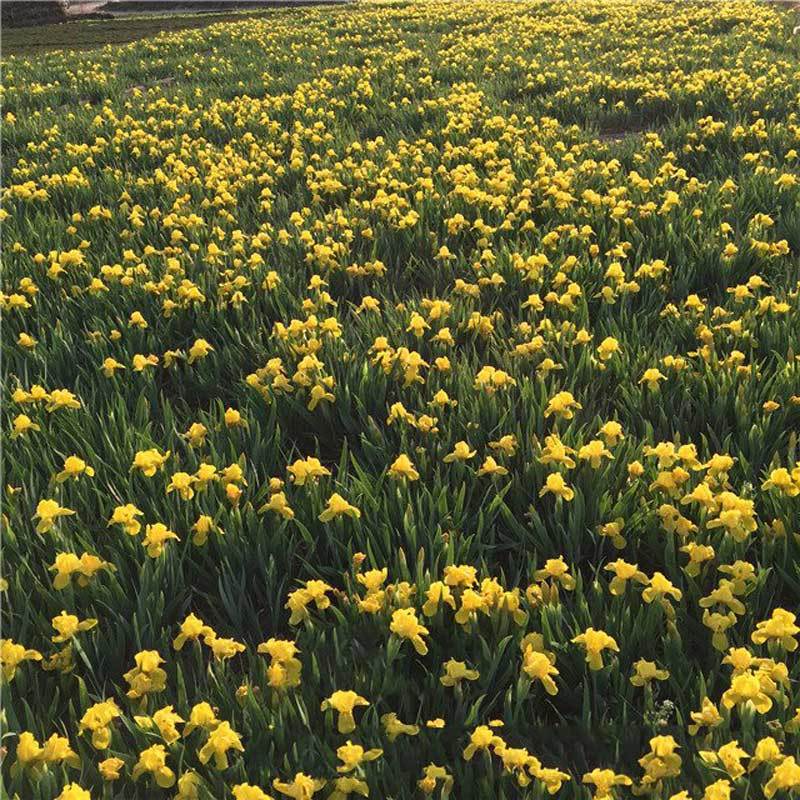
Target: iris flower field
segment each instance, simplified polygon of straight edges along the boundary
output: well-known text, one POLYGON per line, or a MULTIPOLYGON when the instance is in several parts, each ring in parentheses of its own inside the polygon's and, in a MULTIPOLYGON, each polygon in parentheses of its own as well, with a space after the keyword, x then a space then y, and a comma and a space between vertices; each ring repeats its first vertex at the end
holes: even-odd
POLYGON ((379 799, 772 800, 800 796, 800 47, 795 11, 771 3, 635 0, 481 0, 475 3, 393 2, 274 10, 96 49, 7 56, 3 61, 2 166, 2 778, 0 796, 22 800, 314 800, 379 799))

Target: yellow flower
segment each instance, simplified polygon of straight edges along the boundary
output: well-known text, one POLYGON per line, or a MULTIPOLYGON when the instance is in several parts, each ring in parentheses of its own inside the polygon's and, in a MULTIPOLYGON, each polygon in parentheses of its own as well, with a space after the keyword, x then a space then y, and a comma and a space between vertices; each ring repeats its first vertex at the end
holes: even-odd
POLYGON ((575 450, 566 446, 561 440, 557 434, 552 434, 545 437, 545 446, 537 461, 543 464, 549 464, 551 463, 562 464, 569 469, 575 468, 576 463, 570 456, 577 454, 575 450))
POLYGON ((718 517, 707 522, 705 526, 709 529, 721 527, 737 542, 745 541, 750 533, 754 532, 757 528, 753 501, 740 498, 731 492, 725 491, 715 498, 719 509, 718 517))
POLYGON ((635 672, 630 679, 631 684, 638 687, 643 687, 655 680, 660 681, 668 680, 670 674, 667 670, 663 670, 658 668, 655 662, 648 661, 644 659, 640 659, 633 664, 635 672))
MULTIPOLYGON (((713 633, 712 638, 712 646, 722 653, 728 646, 728 640, 725 631, 737 623, 736 615, 731 611, 726 613, 714 612, 713 613, 706 609, 703 614, 702 620, 704 625, 710 629, 713 633)), ((703 603, 704 598, 699 602, 703 603)))
POLYGON ((620 348, 618 340, 612 337, 606 337, 597 348, 598 357, 604 362, 610 359, 614 354, 619 352, 620 348))
POLYGON ((416 426, 419 431, 424 434, 435 434, 439 432, 439 429, 436 425, 438 418, 423 414, 416 420, 416 426))
POLYGON ((444 389, 439 389, 434 395, 430 404, 436 406, 442 407, 448 405, 454 406, 457 405, 458 400, 452 400, 444 389))
POLYGON ((763 788, 764 796, 770 800, 778 791, 784 791, 794 793, 800 789, 800 764, 798 764, 794 756, 787 756, 782 762, 775 767, 772 775, 763 788))
POLYGON ((641 476, 644 472, 644 467, 638 460, 634 460, 628 464, 628 470, 629 478, 633 480, 641 476))
POLYGON ((495 746, 501 741, 500 737, 496 736, 491 728, 485 725, 477 726, 471 734, 469 743, 464 750, 462 755, 465 760, 471 760, 476 752, 486 751, 495 746))
POLYGON ((152 354, 146 356, 142 354, 135 354, 132 359, 132 364, 134 372, 143 372, 148 367, 157 366, 159 362, 159 359, 156 355, 152 354))
POLYGON ((366 797, 369 793, 369 788, 366 782, 354 777, 349 776, 337 778, 334 782, 334 791, 328 796, 328 800, 345 800, 350 794, 357 794, 366 797))
POLYGON ((415 481, 419 479, 419 473, 415 468, 409 457, 402 453, 392 464, 389 469, 389 474, 391 477, 399 480, 404 479, 411 481, 415 481))
POLYGON ((419 338, 423 336, 426 329, 430 329, 430 325, 425 320, 418 312, 413 312, 410 321, 406 329, 406 332, 411 332, 415 337, 419 338))
POLYGON ((712 560, 715 555, 715 551, 713 547, 690 542, 690 543, 681 547, 680 551, 688 554, 689 558, 689 562, 684 569, 687 575, 691 577, 696 577, 700 574, 702 565, 707 561, 712 560))
POLYGON ((554 414, 563 419, 568 420, 574 418, 574 410, 582 410, 582 405, 576 401, 572 394, 567 391, 560 391, 550 399, 544 413, 545 419, 554 414))
POLYGON ((137 535, 141 529, 141 524, 135 517, 144 515, 142 511, 132 504, 127 504, 122 506, 117 506, 107 524, 109 526, 117 524, 121 525, 127 534, 131 536, 137 535))
POLYGON ((290 520, 294 518, 295 514, 293 510, 289 505, 284 491, 273 492, 268 501, 259 508, 257 513, 263 513, 267 511, 271 511, 278 514, 284 518, 290 520))
POLYGON ((173 800, 200 800, 200 796, 199 792, 201 781, 197 773, 191 770, 189 770, 179 777, 177 784, 177 793, 173 800))
POLYGON ((272 800, 271 796, 258 787, 244 783, 233 786, 232 793, 235 800, 272 800))
POLYGON ((143 316, 140 311, 135 311, 130 314, 129 320, 129 325, 138 327, 142 329, 146 329, 148 327, 148 323, 143 316))
POLYGON ((179 739, 180 735, 176 727, 176 723, 183 723, 184 721, 180 716, 173 711, 173 706, 170 705, 158 710, 151 717, 143 716, 135 716, 134 719, 139 726, 147 730, 151 729, 155 725, 158 729, 162 737, 168 745, 172 744, 179 739))
POLYGON ((197 546, 202 546, 206 544, 210 532, 215 529, 218 534, 224 534, 224 532, 215 525, 213 518, 207 515, 200 515, 192 526, 193 535, 192 542, 197 546))
POLYGON ((721 579, 718 585, 709 595, 704 597, 699 600, 700 607, 705 608, 710 608, 715 605, 720 605, 725 607, 736 614, 743 615, 746 610, 745 605, 734 594, 735 583, 726 579, 721 579))
POLYGON ((455 615, 455 621, 461 625, 465 625, 476 619, 478 610, 488 615, 488 607, 487 598, 472 589, 465 589, 461 596, 461 604, 459 609, 455 615))
POLYGON ((443 664, 444 669, 444 673, 440 678, 440 683, 447 687, 459 686, 462 680, 474 681, 480 678, 479 671, 467 668, 465 662, 451 659, 443 664))
POLYGON ((258 645, 257 652, 269 654, 271 663, 267 671, 268 683, 273 689, 281 689, 292 688, 300 685, 301 679, 302 664, 296 657, 298 650, 294 642, 290 641, 271 638, 266 642, 258 645))
POLYGON ((59 643, 68 641, 80 631, 86 631, 94 628, 97 624, 97 619, 88 619, 80 621, 78 616, 68 614, 63 610, 60 615, 52 618, 52 625, 58 634, 50 639, 55 643, 59 643))
POLYGON ((124 370, 127 368, 112 357, 106 357, 102 363, 101 368, 105 377, 113 377, 117 370, 124 370))
POLYGON ((459 461, 464 462, 472 458, 476 454, 476 450, 470 450, 468 443, 462 440, 456 443, 452 452, 444 456, 443 463, 451 463, 455 461, 459 461))
POLYGON ((800 480, 795 480, 794 475, 785 468, 778 468, 771 471, 768 479, 763 482, 761 486, 762 490, 768 490, 773 488, 777 489, 789 497, 797 497, 800 493, 800 480))
POLYGON ((317 458, 311 457, 305 459, 298 459, 291 465, 287 469, 290 475, 290 479, 296 486, 303 486, 307 482, 325 476, 330 476, 331 472, 321 464, 317 458))
POLYGON ((517 783, 521 788, 529 785, 531 781, 531 774, 535 775, 541 765, 537 758, 531 755, 526 748, 509 748, 501 738, 494 748, 494 752, 502 761, 504 770, 508 773, 516 776, 517 783))
POLYGON ((37 532, 42 533, 50 531, 59 517, 73 515, 77 512, 61 506, 56 500, 46 499, 38 503, 34 517, 39 519, 36 529, 37 532))
POLYGON ((723 693, 721 701, 724 706, 729 709, 750 703, 758 714, 766 714, 772 707, 773 703, 769 696, 764 692, 759 678, 751 672, 746 672, 733 677, 730 688, 723 693))
POLYGON ((311 388, 309 395, 309 400, 307 407, 309 411, 314 411, 319 404, 323 401, 334 403, 336 399, 335 395, 331 392, 327 390, 325 386, 318 384, 311 388))
POLYGON ((188 352, 187 363, 191 364, 206 357, 209 353, 214 351, 214 348, 204 339, 200 338, 195 340, 188 352))
POLYGON ((734 740, 722 746, 716 751, 699 751, 700 758, 705 762, 711 764, 721 763, 732 779, 735 780, 745 774, 745 768, 741 763, 741 759, 749 757, 747 753, 738 746, 738 741, 734 740))
POLYGON ((11 639, 2 639, 0 642, 0 664, 2 667, 3 678, 9 682, 13 680, 17 669, 22 662, 27 660, 36 661, 41 661, 43 657, 41 653, 36 650, 27 648, 15 642, 11 639))
POLYGON ((339 493, 335 493, 328 499, 325 510, 318 517, 320 521, 327 522, 339 516, 346 515, 357 519, 361 517, 361 512, 358 508, 348 503, 339 493))
POLYGON ((289 594, 286 606, 292 613, 288 624, 295 625, 310 616, 307 607, 311 602, 315 603, 318 610, 324 610, 330 606, 330 600, 327 596, 327 592, 333 591, 332 587, 322 581, 316 580, 308 580, 304 587, 296 590, 289 594))
MULTIPOLYGON (((114 699, 112 698, 95 704, 88 708, 81 718, 78 732, 79 736, 85 731, 91 731, 91 738, 92 746, 98 750, 106 750, 111 744, 111 725, 113 720, 121 716, 121 712, 114 699)), ((119 769, 125 762, 121 762, 116 769, 119 769)))
POLYGON ((231 638, 218 637, 213 632, 205 636, 204 642, 212 651, 217 661, 225 661, 246 650, 244 645, 231 638))
POLYGON ((474 586, 477 580, 477 571, 475 567, 468 565, 448 565, 444 571, 444 582, 447 586, 464 588, 474 586))
POLYGON ((535 650, 533 646, 529 645, 524 648, 523 654, 522 671, 533 681, 539 681, 547 693, 552 696, 556 695, 558 690, 553 677, 560 674, 547 654, 535 650))
POLYGON ((731 794, 731 785, 729 781, 725 779, 721 779, 706 787, 703 796, 703 800, 730 800, 731 794))
POLYGON ((70 783, 64 787, 56 799, 57 800, 91 800, 91 796, 89 791, 81 787, 76 783, 70 783))
POLYGON ((354 744, 349 740, 337 749, 337 757, 343 762, 341 766, 337 766, 337 772, 342 773, 350 772, 360 766, 363 762, 375 760, 383 754, 383 750, 377 749, 364 750, 360 745, 354 744))
POLYGON ((573 590, 576 585, 575 578, 569 574, 569 567, 564 560, 563 556, 559 556, 547 560, 543 568, 538 570, 534 573, 534 578, 538 581, 545 581, 552 580, 557 582, 564 588, 569 591, 573 590))
POLYGON ((365 587, 368 595, 380 591, 388 576, 388 568, 370 570, 364 573, 357 573, 356 576, 358 583, 365 587))
POLYGON ((494 450, 499 451, 503 454, 510 457, 514 456, 518 445, 517 438, 513 435, 507 434, 502 436, 501 436, 499 440, 489 442, 489 447, 494 450))
POLYGON ((596 630, 590 627, 583 633, 570 640, 574 643, 582 645, 586 651, 586 661, 589 665, 591 670, 596 671, 603 669, 602 652, 608 649, 619 653, 619 648, 614 638, 610 636, 601 630, 596 630))
POLYGON ((733 675, 741 674, 757 666, 759 662, 747 648, 741 647, 737 648, 731 647, 727 655, 722 659, 722 663, 733 667, 733 675))
POLYGON ((205 443, 205 439, 208 432, 206 426, 198 422, 193 422, 183 435, 183 437, 187 439, 191 447, 196 448, 202 447, 205 443))
POLYGON ((16 752, 16 759, 10 770, 12 777, 15 777, 25 770, 30 770, 35 773, 40 770, 44 762, 44 750, 31 732, 26 731, 19 734, 16 752))
POLYGON ((147 525, 145 531, 145 536, 142 541, 142 545, 146 547, 148 555, 154 559, 162 555, 166 543, 170 540, 180 540, 176 533, 170 530, 162 523, 156 523, 151 525, 147 525))
POLYGON ((215 636, 213 629, 208 626, 198 617, 193 612, 187 615, 180 627, 180 632, 177 637, 173 640, 173 648, 177 651, 181 650, 187 641, 193 641, 197 640, 202 636, 204 637, 215 636))
POLYGON ((556 795, 560 790, 564 782, 570 780, 570 775, 555 768, 545 768, 541 767, 535 770, 534 775, 544 785, 549 795, 556 795))
POLYGON ((79 559, 74 553, 58 553, 54 563, 49 569, 57 574, 52 582, 55 589, 61 590, 67 587, 74 576, 78 585, 82 588, 86 587, 99 570, 115 571, 117 567, 97 557, 84 552, 79 559))
POLYGON ((477 476, 490 475, 497 475, 501 476, 508 475, 508 469, 498 464, 493 457, 489 456, 484 461, 481 467, 477 471, 477 476))
POLYGON ((242 418, 241 414, 238 410, 231 408, 227 408, 224 413, 224 422, 227 427, 242 427, 247 425, 246 421, 242 418))
POLYGON ((430 764, 423 769, 423 778, 418 781, 418 786, 425 795, 432 794, 436 787, 438 782, 442 781, 442 788, 443 796, 449 795, 454 782, 453 776, 449 774, 445 768, 434 764, 430 764))
POLYGON ((539 492, 539 496, 542 497, 547 494, 551 493, 558 497, 563 498, 567 503, 573 499, 575 494, 573 489, 569 487, 563 477, 560 473, 550 473, 547 477, 545 485, 539 492))
POLYGON ((73 393, 65 389, 54 389, 49 396, 49 401, 46 406, 46 410, 50 412, 58 410, 62 408, 73 409, 77 409, 81 408, 81 402, 77 399, 73 393))
POLYGON ((156 744, 141 752, 139 758, 132 771, 132 776, 135 782, 144 774, 150 773, 159 787, 164 788, 169 788, 175 784, 175 774, 166 764, 167 753, 163 744, 156 744))
POLYGON ((390 627, 391 632, 401 638, 410 640, 416 651, 420 655, 426 655, 428 651, 428 647, 422 637, 429 633, 428 629, 419 623, 416 612, 413 608, 404 608, 393 611, 390 627))
POLYGON ((167 494, 175 491, 179 493, 182 499, 189 500, 193 498, 195 493, 193 488, 194 476, 184 472, 177 472, 172 475, 171 480, 167 487, 167 494))
POLYGON ((80 767, 81 763, 80 757, 72 748, 66 736, 60 736, 55 733, 42 745, 42 759, 49 764, 55 764, 62 763, 67 765, 76 769, 80 767))
POLYGON ((166 451, 162 456, 156 448, 143 451, 139 451, 135 453, 132 469, 139 469, 145 477, 153 477, 157 471, 163 468, 170 455, 170 451, 166 451))
POLYGON ((603 425, 599 430, 599 432, 609 447, 613 447, 621 440, 625 438, 622 427, 618 422, 613 420, 605 423, 603 425))
POLYGON ((166 350, 163 355, 165 368, 170 368, 179 360, 185 358, 185 353, 180 350, 166 350))
POLYGON ((666 376, 661 373, 657 368, 649 368, 643 374, 639 381, 640 384, 645 383, 650 391, 658 391, 659 387, 659 381, 666 380, 666 376))
POLYGON ((618 518, 613 521, 599 526, 598 530, 601 535, 610 539, 614 547, 618 549, 624 548, 626 544, 626 539, 621 533, 625 523, 623 518, 618 518))
POLYGON ((678 589, 660 572, 655 572, 651 578, 642 593, 642 597, 646 604, 655 601, 660 603, 669 617, 672 618, 674 611, 669 599, 671 597, 678 601, 682 599, 682 592, 678 589))
POLYGON ((381 723, 390 742, 395 741, 400 735, 417 736, 420 730, 417 725, 402 723, 394 712, 390 712, 381 716, 381 723))
POLYGON ((159 665, 164 662, 157 651, 141 651, 134 656, 135 667, 123 675, 130 688, 126 694, 129 699, 141 699, 144 703, 147 694, 162 692, 166 686, 166 673, 159 665))
POLYGON ((291 782, 283 782, 276 778, 273 781, 273 787, 279 792, 290 797, 294 800, 309 800, 327 784, 325 780, 313 778, 303 773, 297 772, 291 782))
POLYGON ((584 774, 582 780, 584 784, 594 785, 595 789, 593 795, 594 800, 608 800, 614 797, 614 786, 632 786, 632 780, 623 774, 615 774, 611 769, 600 769, 596 768, 589 773, 584 774))
POLYGON ((774 641, 780 644, 786 651, 792 652, 798 648, 798 642, 795 637, 800 633, 800 628, 795 623, 796 615, 782 608, 772 610, 771 618, 757 623, 756 629, 751 636, 753 642, 757 644, 763 644, 769 641, 774 641))
POLYGON ((490 366, 484 366, 476 375, 474 383, 474 388, 481 390, 490 395, 501 389, 516 385, 516 382, 508 373, 490 366))
POLYGON ((50 401, 50 396, 42 386, 35 384, 31 386, 29 391, 27 392, 21 388, 17 388, 12 394, 12 400, 17 403, 37 403, 50 401))
POLYGON ((41 427, 30 419, 30 417, 24 414, 19 414, 14 419, 12 423, 12 429, 11 438, 13 439, 26 434, 31 431, 40 431, 41 427))
POLYGON ((449 605, 454 611, 456 607, 456 602, 449 587, 443 582, 437 581, 432 583, 426 592, 426 601, 423 605, 422 610, 424 615, 428 617, 434 616, 442 604, 449 605))
POLYGON ((189 718, 184 727, 183 736, 187 737, 196 729, 201 728, 207 731, 213 730, 220 724, 220 720, 217 719, 215 710, 207 702, 203 701, 194 705, 190 713, 189 718))
POLYGON ((110 757, 98 763, 98 769, 103 780, 108 782, 112 782, 121 778, 120 772, 126 763, 121 759, 116 757, 110 757))
POLYGON ((352 690, 337 690, 329 697, 322 702, 320 710, 325 711, 329 708, 335 710, 339 714, 337 724, 337 728, 339 732, 344 734, 349 733, 355 730, 356 724, 353 712, 356 707, 369 705, 369 701, 352 690))
POLYGON ((202 764, 207 764, 213 755, 214 761, 214 767, 219 770, 228 769, 228 760, 227 751, 232 750, 244 752, 244 747, 241 742, 241 736, 230 727, 230 722, 224 721, 210 731, 206 744, 199 750, 198 757, 202 764))
POLYGON ((581 447, 578 453, 579 460, 588 460, 593 469, 599 468, 603 457, 613 460, 613 456, 601 440, 594 440, 581 447))
POLYGON ((681 770, 682 759, 675 751, 680 748, 672 736, 655 736, 649 740, 650 752, 646 753, 638 762, 643 769, 645 774, 642 783, 642 788, 647 787, 655 788, 662 780, 678 776, 681 770))

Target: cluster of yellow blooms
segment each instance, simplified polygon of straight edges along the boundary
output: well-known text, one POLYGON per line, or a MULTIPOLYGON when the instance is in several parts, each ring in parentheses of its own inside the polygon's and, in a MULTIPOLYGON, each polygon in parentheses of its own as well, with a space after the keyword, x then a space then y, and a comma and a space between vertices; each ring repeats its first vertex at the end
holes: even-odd
POLYGON ((3 87, 3 382, 11 414, 5 427, 1 670, 4 732, 3 797, 69 800, 120 797, 256 800, 367 797, 649 797, 667 800, 768 800, 800 794, 800 361, 799 70, 788 11, 757 3, 524 0, 520 3, 389 3, 271 12, 80 55, 7 60, 3 87))

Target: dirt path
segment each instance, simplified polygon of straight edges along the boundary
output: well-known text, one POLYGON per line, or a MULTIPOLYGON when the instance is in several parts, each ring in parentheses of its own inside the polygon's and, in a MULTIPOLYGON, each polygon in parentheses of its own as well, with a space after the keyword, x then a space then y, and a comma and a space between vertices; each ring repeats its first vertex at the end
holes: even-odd
POLYGON ((107 4, 104 0, 72 0, 67 10, 68 17, 79 17, 88 14, 96 13, 104 8, 107 4))

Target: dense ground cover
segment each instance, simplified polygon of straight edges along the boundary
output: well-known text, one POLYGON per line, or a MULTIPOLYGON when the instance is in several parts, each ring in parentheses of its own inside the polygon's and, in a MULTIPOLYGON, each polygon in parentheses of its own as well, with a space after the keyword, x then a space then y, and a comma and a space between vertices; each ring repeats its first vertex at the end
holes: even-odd
POLYGON ((800 300, 800 64, 791 15, 762 3, 601 2, 364 5, 282 12, 92 51, 6 59, 3 94, 3 464, 3 782, 6 795, 37 799, 334 797, 583 797, 772 798, 799 790, 800 482, 800 300))
POLYGON ((23 56, 32 59, 41 57, 43 53, 52 50, 101 48, 109 44, 121 45, 163 32, 204 27, 214 23, 241 20, 244 14, 223 14, 203 15, 175 14, 132 17, 123 17, 112 20, 73 21, 67 24, 62 23, 3 29, 3 51, 5 55, 23 56))
MULTIPOLYGON (((102 47, 109 44, 124 44, 163 32, 204 27, 222 22, 238 21, 258 16, 258 12, 230 3, 201 2, 201 8, 183 3, 169 3, 158 0, 154 3, 139 3, 134 0, 130 3, 105 5, 96 13, 84 8, 83 14, 94 14, 88 19, 77 11, 68 24, 54 23, 3 28, 2 54, 35 58, 48 51, 58 49, 83 50, 102 47)), ((311 5, 328 2, 339 2, 344 0, 271 0, 266 5, 269 13, 275 8, 290 5, 311 5)), ((76 8, 74 2, 70 7, 71 11, 76 8)))

